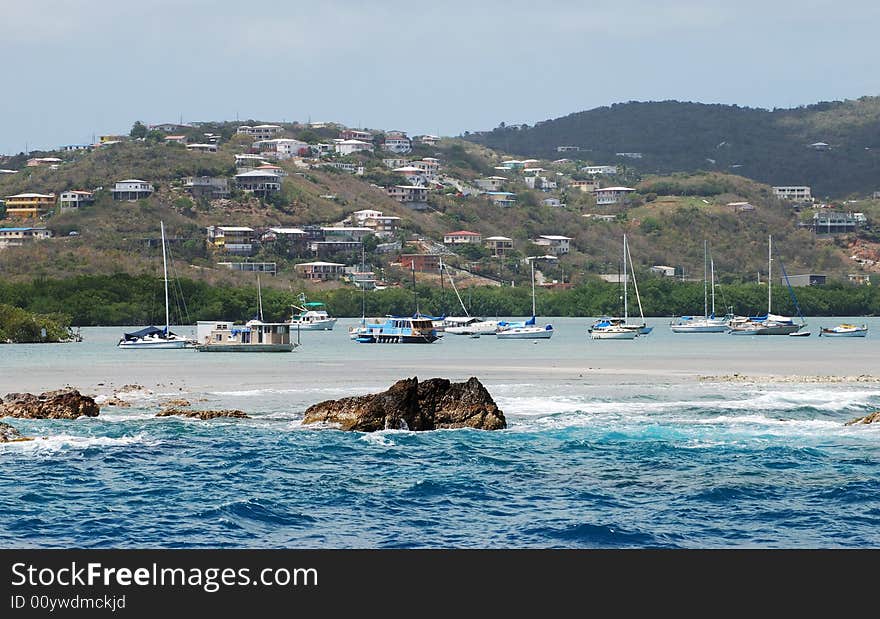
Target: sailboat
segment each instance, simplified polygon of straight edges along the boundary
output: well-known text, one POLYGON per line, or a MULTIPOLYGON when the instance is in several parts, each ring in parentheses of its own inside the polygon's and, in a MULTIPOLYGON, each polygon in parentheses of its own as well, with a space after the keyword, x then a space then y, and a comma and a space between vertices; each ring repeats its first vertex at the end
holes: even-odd
POLYGON ((591 339, 615 339, 630 340, 640 335, 649 334, 653 328, 646 325, 636 279, 626 235, 623 235, 623 304, 624 314, 622 318, 603 317, 594 322, 588 330, 591 339), (627 270, 627 263, 632 269, 633 284, 639 308, 641 320, 641 324, 630 324, 628 313, 628 282, 629 276, 627 270))
POLYGON ((716 318, 715 313, 715 293, 714 260, 709 259, 708 252, 708 243, 704 240, 704 314, 702 318, 691 316, 681 316, 678 322, 671 325, 671 331, 675 333, 723 333, 729 329, 728 322, 730 317, 716 318), (711 314, 709 313, 707 276, 710 269, 711 273, 711 314), (707 261, 710 265, 707 270, 707 261))
POLYGON ((536 306, 535 287, 534 260, 538 258, 537 256, 528 258, 531 267, 532 305, 532 314, 531 318, 521 323, 508 323, 504 321, 499 321, 498 326, 499 330, 496 333, 496 339, 548 339, 552 337, 553 331, 553 327, 551 323, 544 326, 538 326, 536 323, 536 306))
POLYGON ((768 236, 768 275, 767 279, 768 293, 768 307, 766 316, 756 316, 744 321, 731 321, 729 333, 735 335, 809 335, 807 331, 799 332, 806 324, 801 311, 782 264, 782 271, 801 320, 801 324, 796 324, 790 317, 772 314, 772 236, 768 236))
POLYGON ((124 333, 117 345, 120 349, 177 349, 190 347, 194 344, 190 339, 173 333, 170 329, 168 279, 166 245, 164 229, 164 223, 160 221, 163 262, 164 296, 165 306, 165 324, 164 329, 152 326, 130 333, 124 333))
MULTIPOLYGON (((468 311, 458 291, 453 277, 447 268, 446 270, 452 287, 464 313, 464 316, 447 316, 443 324, 445 333, 456 335, 467 335, 478 338, 481 335, 495 335, 498 329, 498 321, 494 320, 485 320, 481 317, 471 316, 468 311)), ((444 267, 441 256, 440 264, 441 278, 444 267)))

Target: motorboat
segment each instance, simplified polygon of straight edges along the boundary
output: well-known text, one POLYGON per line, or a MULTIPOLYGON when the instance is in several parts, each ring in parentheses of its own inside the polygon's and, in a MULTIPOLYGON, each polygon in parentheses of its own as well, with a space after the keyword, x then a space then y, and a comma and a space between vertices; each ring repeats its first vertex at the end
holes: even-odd
POLYGON ((844 323, 837 326, 828 328, 821 328, 819 335, 821 337, 866 337, 868 332, 868 328, 866 324, 858 325, 844 323))

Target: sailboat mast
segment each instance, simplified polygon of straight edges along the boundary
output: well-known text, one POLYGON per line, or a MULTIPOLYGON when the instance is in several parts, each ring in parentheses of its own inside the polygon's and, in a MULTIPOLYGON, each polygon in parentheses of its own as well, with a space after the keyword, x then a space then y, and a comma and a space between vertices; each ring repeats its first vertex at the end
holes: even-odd
POLYGON ((632 273, 634 290, 635 292, 639 308, 640 317, 643 325, 645 324, 644 315, 637 283, 634 266, 632 260, 628 245, 627 246, 627 257, 629 261, 630 270, 632 273))
POLYGON ((160 222, 163 259, 163 273, 164 283, 165 305, 165 334, 168 335, 170 326, 169 313, 169 296, 168 287, 167 264, 164 227, 164 223, 160 222))
POLYGON ((707 288, 707 263, 708 257, 707 240, 704 240, 704 319, 708 319, 708 311, 707 288))
POLYGON ((628 311, 627 284, 628 280, 627 271, 627 241, 626 236, 624 233, 623 242, 623 293, 624 315, 624 322, 626 322, 628 318, 628 311))
POLYGON ((711 304, 713 318, 715 315, 715 290, 714 267, 714 259, 710 257, 711 282, 711 304))
POLYGON ((771 312, 772 298, 772 234, 768 238, 768 277, 767 281, 768 287, 768 308, 767 313, 769 318, 771 312))
POLYGON ((259 314, 259 318, 262 323, 263 320, 263 309, 261 293, 260 277, 258 272, 257 275, 258 294, 259 314))
POLYGON ((531 275, 532 297, 532 317, 536 316, 535 288, 534 265, 534 259, 529 261, 531 266, 531 275))

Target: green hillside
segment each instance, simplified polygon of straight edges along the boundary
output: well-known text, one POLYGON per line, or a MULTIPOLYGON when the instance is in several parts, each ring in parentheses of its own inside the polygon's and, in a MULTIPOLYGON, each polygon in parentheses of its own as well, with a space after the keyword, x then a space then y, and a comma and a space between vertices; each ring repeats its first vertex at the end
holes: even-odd
POLYGON ((735 173, 771 185, 811 185, 815 197, 843 197, 853 194, 869 194, 880 189, 880 97, 864 97, 857 100, 826 102, 799 108, 767 110, 727 105, 671 101, 619 103, 529 125, 500 126, 492 131, 465 134, 466 139, 516 155, 555 159, 565 157, 601 164, 621 164, 636 169, 641 175, 703 170, 735 173), (559 153, 557 146, 578 146, 581 151, 559 153), (615 153, 642 153, 642 158, 621 157, 615 153), (821 142, 829 145, 828 150, 818 150, 810 145, 821 142))

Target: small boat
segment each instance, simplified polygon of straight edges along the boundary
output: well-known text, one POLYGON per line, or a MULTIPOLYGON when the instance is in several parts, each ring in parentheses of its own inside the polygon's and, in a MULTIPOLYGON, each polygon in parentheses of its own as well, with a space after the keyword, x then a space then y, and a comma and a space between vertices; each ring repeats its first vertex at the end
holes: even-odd
POLYGON ((834 327, 820 329, 819 337, 866 337, 868 332, 868 328, 866 324, 860 326, 845 323, 834 327))
POLYGON ((588 332, 591 339, 602 340, 634 340, 639 334, 638 330, 626 327, 609 321, 605 321, 594 325, 588 332))
POLYGON ((350 330, 350 338, 359 343, 415 343, 424 344, 433 343, 441 337, 430 319, 424 318, 389 316, 382 322, 363 322, 350 330))
POLYGON ((811 332, 809 331, 799 331, 797 332, 789 333, 789 337, 807 337, 811 336, 811 332))
POLYGON ((497 333, 499 321, 491 320, 485 320, 479 317, 466 316, 468 317, 448 317, 445 321, 444 332, 454 335, 488 335, 497 333))
POLYGON ((325 304, 321 302, 306 302, 303 294, 300 298, 301 305, 293 305, 292 307, 300 312, 291 316, 291 323, 293 327, 302 331, 311 330, 332 330, 337 321, 337 318, 331 317, 326 310, 325 304))

